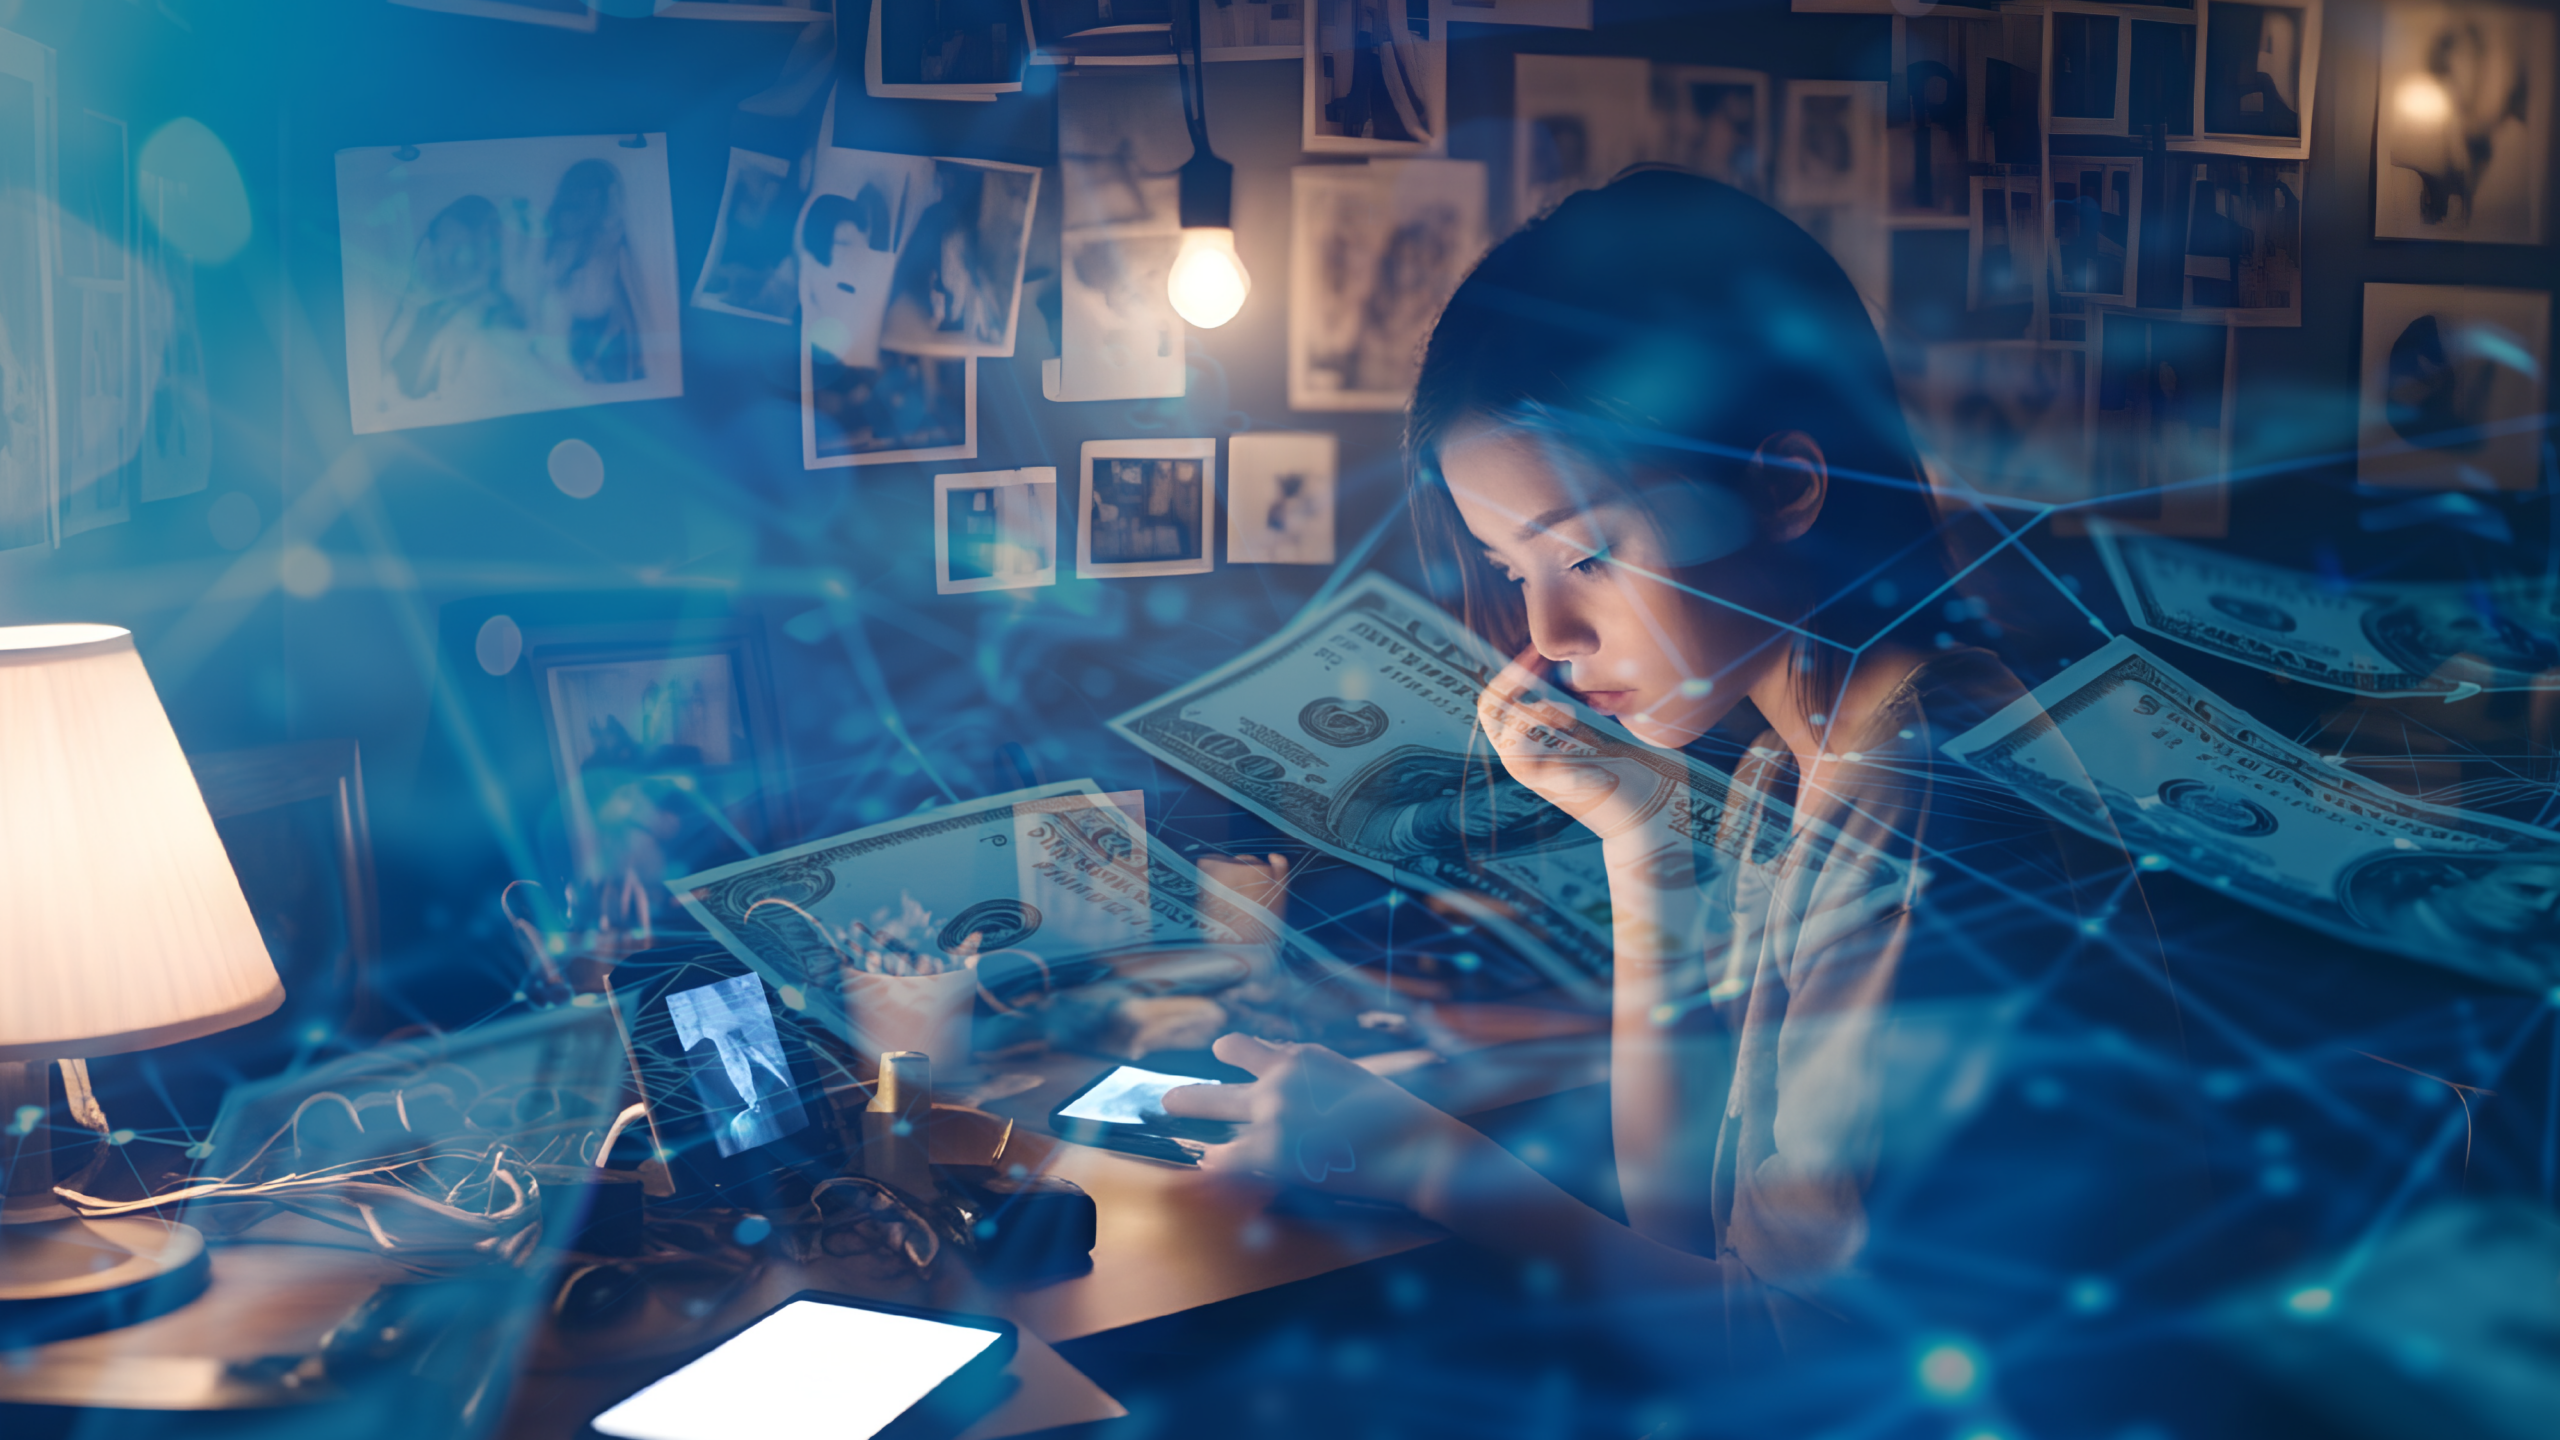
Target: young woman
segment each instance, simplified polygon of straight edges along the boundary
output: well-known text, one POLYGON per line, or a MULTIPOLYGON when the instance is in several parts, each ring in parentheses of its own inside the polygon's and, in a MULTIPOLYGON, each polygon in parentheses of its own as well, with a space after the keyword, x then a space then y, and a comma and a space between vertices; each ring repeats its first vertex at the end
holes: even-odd
POLYGON ((2001 661, 1944 636, 1946 563, 1882 346, 1853 286, 1803 230, 1740 191, 1687 175, 1642 171, 1570 199, 1495 248, 1452 297, 1427 347, 1410 415, 1412 494, 1430 563, 1457 568, 1470 625, 1516 659, 1483 692, 1480 725, 1507 772, 1599 835, 1609 870, 1615 956, 1610 1105, 1624 1224, 1573 1198, 1476 1131, 1323 1049, 1227 1036, 1216 1053, 1258 1075, 1255 1083, 1171 1091, 1169 1112, 1243 1122, 1239 1137, 1204 1161, 1401 1203, 1473 1240, 1544 1260, 1584 1287, 1722 1287, 1728 1312, 1778 1337, 1903 1323, 1913 1277, 1939 1263, 2056 1275, 2093 1253, 2084 1186, 2094 1161, 2065 1158, 2074 1141, 2004 1111, 1996 1063, 2038 1033, 2085 1036, 2093 1004, 2120 1029, 2159 1009, 2158 992, 2071 963, 2089 917, 2123 905, 2122 864, 2080 881, 2055 830, 1940 756, 1939 746, 2021 695, 2001 661), (1742 716, 1759 726, 1720 814, 1630 784, 1588 713, 1612 716, 1646 746, 1679 751, 1742 716))

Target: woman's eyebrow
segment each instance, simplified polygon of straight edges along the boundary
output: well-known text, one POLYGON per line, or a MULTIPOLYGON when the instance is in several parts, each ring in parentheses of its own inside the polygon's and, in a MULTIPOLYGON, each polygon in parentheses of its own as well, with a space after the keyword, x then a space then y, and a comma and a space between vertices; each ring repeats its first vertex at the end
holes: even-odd
POLYGON ((1589 507, 1584 502, 1568 502, 1549 509, 1525 522, 1514 535, 1516 541, 1526 541, 1548 531, 1557 523, 1584 514, 1589 507))

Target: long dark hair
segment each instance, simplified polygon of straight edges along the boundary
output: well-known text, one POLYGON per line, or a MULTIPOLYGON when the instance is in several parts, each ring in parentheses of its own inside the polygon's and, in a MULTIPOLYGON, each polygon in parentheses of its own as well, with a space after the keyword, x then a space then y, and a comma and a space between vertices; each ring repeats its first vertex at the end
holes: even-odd
POLYGON ((1815 600, 1791 621, 1820 640, 1796 640, 1793 674, 1809 710, 1826 711, 1848 673, 1851 654, 1946 580, 1946 565, 1922 472, 1881 342, 1857 292, 1835 261, 1794 222, 1736 188, 1679 171, 1639 170, 1570 198, 1494 247, 1457 289, 1428 340, 1408 417, 1409 484, 1426 566, 1442 584, 1453 565, 1466 623, 1510 655, 1530 640, 1517 590, 1495 573, 1463 526, 1439 469, 1438 450, 1459 426, 1484 422, 1528 428, 1623 474, 1632 465, 1730 491, 1761 515, 1768 484, 1750 457, 1773 434, 1801 430, 1821 446, 1832 477, 1829 499, 1808 534, 1768 552, 1776 563, 1801 566, 1815 600))

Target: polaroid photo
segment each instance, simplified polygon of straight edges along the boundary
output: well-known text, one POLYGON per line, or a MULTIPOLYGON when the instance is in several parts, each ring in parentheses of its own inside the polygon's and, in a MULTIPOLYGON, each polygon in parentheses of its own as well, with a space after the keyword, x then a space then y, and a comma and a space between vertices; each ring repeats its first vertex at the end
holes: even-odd
POLYGON ((1996 46, 2003 30, 1996 20, 1931 15, 1915 19, 1897 15, 1892 24, 1887 96, 1889 212, 1896 222, 1931 221, 1952 228, 1966 225, 1976 120, 1968 99, 1967 80, 1985 46, 1996 46))
POLYGON ((139 360, 141 289, 132 256, 132 161, 124 123, 89 110, 60 114, 55 328, 56 344, 59 523, 63 537, 131 519, 137 493, 143 415, 139 360))
POLYGON ((2131 103, 2131 73, 2127 17, 2115 10, 2056 0, 2047 11, 2044 72, 2046 80, 2045 116, 2048 133, 2127 135, 2131 103))
POLYGON ((977 451, 977 361, 971 358, 929 357, 881 351, 871 366, 847 364, 808 342, 805 325, 801 353, 803 463, 809 469, 975 458, 977 451))
POLYGON ((1210 537, 1215 521, 1215 440, 1209 439, 1086 441, 1081 448, 1081 486, 1077 526, 1077 575, 1083 579, 1208 573, 1213 568, 1210 537))
POLYGON ((1981 311, 2034 305, 2042 268, 2043 209, 2040 183, 2035 176, 1971 177, 1972 209, 1966 276, 1967 309, 1981 311))
POLYGON ((2019 340, 1939 344, 1927 347, 1919 413, 1941 478, 1959 480, 1974 496, 1953 492, 1947 498, 1961 505, 1987 496, 2050 504, 2069 504, 2090 497, 2085 458, 2086 352, 2079 348, 2019 340))
POLYGON ((2322 33, 2322 0, 2300 0, 2287 4, 2253 4, 2235 0, 2197 0, 2199 23, 2194 144, 2242 145, 2286 158, 2307 158, 2322 33))
POLYGON ((1439 310, 1487 245, 1484 166, 1474 161, 1418 160, 1294 168, 1292 174, 1291 292, 1287 350, 1289 406, 1302 411, 1394 411, 1406 405, 1419 368, 1421 350, 1439 310))
POLYGON ((1255 432, 1236 434, 1228 442, 1228 564, 1333 564, 1336 559, 1336 498, 1339 457, 1339 438, 1330 432, 1255 432))
POLYGON ((1446 0, 1306 0, 1311 9, 1304 35, 1302 149, 1309 153, 1404 156, 1441 154, 1446 142, 1446 0))
POLYGON ((804 334, 823 351, 859 368, 875 365, 880 349, 943 357, 1010 356, 1013 352, 1039 171, 1017 165, 823 147, 816 154, 811 192, 798 223, 799 294, 804 334))
POLYGON ((2171 155, 2167 158, 2171 184, 2184 188, 2185 237, 2180 296, 2183 319, 2244 326, 2299 326, 2302 322, 2303 161, 2234 156, 2171 155))
POLYGON ((656 16, 660 18, 695 19, 727 21, 805 23, 832 15, 834 7, 831 0, 657 0, 656 16))
POLYGON ((866 93, 873 97, 987 102, 1022 89, 1034 42, 1028 0, 986 0, 966 5, 875 0, 870 9, 863 64, 866 93))
POLYGON ((1054 467, 938 475, 934 478, 936 591, 944 595, 1045 586, 1057 582, 1057 478, 1054 467))
POLYGON ((350 398, 354 431, 364 434, 621 401, 669 398, 683 394, 675 256, 665 135, 546 137, 341 150, 336 156, 350 398))
POLYGON ((137 283, 138 392, 142 398, 138 494, 143 503, 197 493, 210 486, 214 420, 209 398, 205 346, 197 312, 193 260, 167 237, 171 207, 184 203, 187 183, 136 163, 134 200, 137 214, 150 223, 135 223, 133 267, 137 283))
MULTIPOLYGON (((2205 538, 2220 536, 2228 529, 2228 477, 2234 376, 2232 328, 2098 309, 2091 316, 2086 467, 2091 498, 2108 501, 2093 512, 2154 533, 2205 538)), ((2084 534, 2092 511, 2083 510, 2057 525, 2057 534, 2084 534)))
POLYGON ((2500 5, 2402 3, 2385 8, 2377 102, 2375 237, 2537 245, 2551 239, 2549 214, 2555 63, 2554 17, 2550 11, 2500 5))
POLYGON ((1305 21, 1309 0, 1195 0, 1199 7, 1199 38, 1203 62, 1214 62, 1301 58, 1305 50, 1305 21))
POLYGON ((585 0, 391 0, 395 4, 417 9, 542 25, 578 31, 594 31, 597 26, 596 10, 585 0))
POLYGON ((1650 76, 1650 96, 1660 133, 1652 157, 1758 195, 1766 195, 1771 154, 1770 77, 1762 72, 1717 67, 1656 64, 1650 76))
POLYGON ((1651 63, 1637 58, 1522 54, 1514 57, 1514 141, 1512 222, 1525 223, 1578 190, 1600 186, 1629 166, 1651 158, 1658 128, 1650 107, 1651 63))
POLYGON ((695 307, 780 324, 792 324, 798 309, 798 247, 794 238, 806 197, 792 177, 792 163, 754 151, 732 147, 711 243, 690 301, 695 307))
POLYGON ((1068 70, 1057 77, 1062 199, 1060 355, 1042 366, 1045 398, 1061 402, 1180 397, 1187 387, 1186 328, 1170 304, 1166 280, 1180 244, 1177 172, 1189 154, 1176 75, 1169 70, 1116 67, 1102 71, 1068 70))
POLYGON ((2549 291, 2368 283, 2364 290, 2357 479, 2366 484, 2456 489, 2530 491, 2540 483, 2543 419, 2550 352, 2551 295, 2549 291))
POLYGON ((2136 17, 2129 20, 2127 133, 2141 137, 2156 132, 2166 139, 2193 138, 2197 29, 2191 21, 2163 21, 2136 17))
POLYGON ((2134 304, 2143 221, 2143 160, 2131 157, 2060 155, 2051 156, 2046 176, 2051 190, 2048 210, 2051 220, 2047 243, 2055 294, 2121 305, 2134 304))
POLYGON ((1779 202, 1786 207, 1880 206, 1884 191, 1885 84, 1867 81, 1789 80, 1784 88, 1785 122, 1782 127, 1776 188, 1779 202))
POLYGON ((56 76, 54 51, 12 32, 0 29, 0 415, 9 421, 0 434, 0 549, 59 543, 56 416, 55 311, 52 281, 55 271, 56 76))

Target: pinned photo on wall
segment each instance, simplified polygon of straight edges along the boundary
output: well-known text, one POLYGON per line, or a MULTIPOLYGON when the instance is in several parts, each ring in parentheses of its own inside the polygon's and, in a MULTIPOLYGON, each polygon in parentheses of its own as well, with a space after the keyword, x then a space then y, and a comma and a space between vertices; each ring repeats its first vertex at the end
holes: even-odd
POLYGON ((52 50, 7 30, 0 30, 0 550, 57 542, 56 413, 53 308, 50 288, 54 265, 55 68, 52 50))
POLYGON ((2302 322, 2303 162, 2249 157, 2172 155, 2169 159, 2171 184, 2184 186, 2185 236, 2180 305, 2185 319, 2246 326, 2299 326, 2302 322))
POLYGON ((1199 5, 1201 58, 1205 62, 1301 58, 1305 51, 1305 21, 1310 0, 1193 0, 1199 5))
POLYGON ((2034 305, 2042 267, 2043 222, 2040 185, 2035 177, 1972 177, 1972 221, 1968 237, 1967 307, 1977 311, 2034 305))
POLYGON ((792 324, 798 308, 796 231, 806 196, 792 178, 792 163, 755 151, 732 147, 712 238, 690 302, 698 308, 781 324, 792 324))
POLYGON ((1407 403, 1418 371, 1421 349, 1443 304, 1486 246, 1484 166, 1471 160, 1373 161, 1361 166, 1300 166, 1292 171, 1292 256, 1288 351, 1288 387, 1290 408, 1305 411, 1393 411, 1407 403))
POLYGON ((1302 149, 1312 154, 1420 155, 1441 153, 1446 141, 1446 42, 1442 14, 1447 0, 1308 0, 1311 12, 1305 31, 1303 66, 1302 149))
POLYGON ((1601 185, 1629 166, 1653 158, 1658 126, 1650 105, 1651 65, 1646 60, 1622 57, 1520 54, 1514 57, 1514 138, 1511 221, 1522 224, 1576 191, 1601 185))
POLYGON ((137 495, 143 394, 139 391, 140 285, 133 259, 132 205, 135 186, 127 132, 122 122, 88 110, 60 114, 58 249, 59 267, 55 316, 61 534, 65 537, 130 519, 137 495))
POLYGON ((1770 77, 1762 72, 1718 67, 1656 64, 1651 73, 1651 98, 1661 136, 1654 158, 1732 185, 1754 195, 1765 195, 1770 161, 1770 77))
MULTIPOLYGON (((2091 317, 2086 468, 2093 498, 2111 500, 2095 511, 2106 519, 2165 535, 2214 538, 2227 532, 2234 369, 2231 328, 2099 309, 2091 317)), ((2057 534, 2083 534, 2092 511, 2057 520, 2057 534)))
POLYGON ((2087 499, 2090 493, 2086 465, 2086 352, 2080 348, 2022 341, 1952 342, 1927 347, 1920 413, 1936 461, 1939 481, 1951 501, 1964 504, 1974 499, 1944 485, 1951 478, 1979 495, 2059 505, 2087 499))
POLYGON ((2307 158, 2320 51, 2323 0, 2300 0, 2291 4, 2256 4, 2235 0, 2198 0, 2200 33, 2196 91, 2195 141, 2235 143, 2290 158, 2307 158))
POLYGON ((2377 102, 2376 237, 2535 245, 2548 241, 2555 60, 2553 13, 2504 5, 2395 4, 2385 8, 2377 102))
POLYGON ((1968 82, 1984 44, 1996 43, 2001 28, 1994 22, 1937 15, 1913 19, 1897 15, 1892 24, 1887 109, 1888 133, 1889 213, 1898 221, 1927 221, 1953 228, 1967 224, 1976 107, 1969 102, 1968 82))
POLYGON ((1880 206, 1884 190, 1885 84, 1871 81, 1789 80, 1784 89, 1785 122, 1782 126, 1776 189, 1780 204, 1789 207, 1880 206))
POLYGON ((1057 478, 1054 466, 935 476, 935 518, 936 592, 944 595, 1045 586, 1057 582, 1057 478))
POLYGON ((2056 155, 2049 162, 2051 228, 2047 243, 2057 295, 2128 305, 2134 303, 2143 220, 2143 160, 2134 157, 2056 155))
POLYGON ((1017 165, 825 147, 816 152, 811 193, 799 220, 799 292, 804 333, 822 351, 856 367, 871 366, 882 347, 914 356, 1009 356, 1013 351, 1038 171, 1017 165))
POLYGON ((874 0, 870 7, 863 64, 866 93, 873 97, 987 102, 1021 90, 1034 44, 1027 0, 874 0))
POLYGON ((2540 482, 2546 388, 2550 361, 2551 295, 2548 291, 2374 283, 2364 287, 2357 479, 2366 484, 2481 490, 2532 491, 2540 482))
POLYGON ((2045 62, 2045 14, 2032 10, 2005 10, 1995 18, 1975 20, 1964 24, 1967 86, 1970 93, 1968 153, 1976 163, 2014 167, 2040 167, 2043 156, 2043 78, 2045 62))
POLYGON ((597 24, 596 10, 585 0, 391 0, 394 4, 416 9, 541 25, 580 31, 594 31, 597 24))
POLYGON ((1330 432, 1252 432, 1234 435, 1228 443, 1228 564, 1333 564, 1336 559, 1336 510, 1339 439, 1330 432))
POLYGON ((2128 134, 2131 92, 2131 70, 2126 17, 2113 10, 2056 0, 2048 10, 2048 45, 2044 69, 2047 80, 2046 124, 2051 134, 2128 134))
POLYGON ((801 349, 803 467, 810 469, 975 458, 977 451, 977 361, 968 358, 930 357, 880 351, 871 365, 849 364, 809 342, 805 327, 801 349))
POLYGON ((1186 389, 1186 328, 1172 307, 1166 281, 1180 244, 1177 171, 1190 152, 1175 74, 1164 67, 1067 70, 1058 77, 1059 154, 1062 195, 1059 356, 1043 364, 1043 394, 1061 402, 1180 397, 1186 389))
POLYGON ((341 150, 336 156, 352 428, 362 434, 619 401, 669 398, 683 394, 673 231, 664 134, 511 139, 341 150))
POLYGON ((2196 27, 2193 23, 2135 18, 2129 21, 2127 133, 2139 136, 2157 132, 2165 138, 2183 139, 2193 137, 2197 56, 2196 27))
POLYGON ((1214 477, 1216 442, 1212 439, 1086 441, 1081 448, 1081 480, 1077 527, 1077 575, 1084 579, 1208 573, 1213 567, 1209 538, 1217 515, 1214 477))

